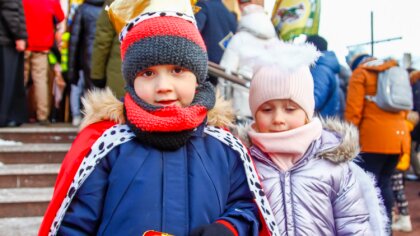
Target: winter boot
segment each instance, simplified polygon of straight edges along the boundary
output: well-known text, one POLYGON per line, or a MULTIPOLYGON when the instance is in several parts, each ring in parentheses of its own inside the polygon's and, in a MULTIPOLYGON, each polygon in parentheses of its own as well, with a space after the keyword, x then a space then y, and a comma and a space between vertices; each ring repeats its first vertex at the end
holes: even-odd
POLYGON ((392 224, 392 230, 406 232, 410 232, 412 231, 412 227, 411 220, 409 215, 400 215, 395 223, 392 224))

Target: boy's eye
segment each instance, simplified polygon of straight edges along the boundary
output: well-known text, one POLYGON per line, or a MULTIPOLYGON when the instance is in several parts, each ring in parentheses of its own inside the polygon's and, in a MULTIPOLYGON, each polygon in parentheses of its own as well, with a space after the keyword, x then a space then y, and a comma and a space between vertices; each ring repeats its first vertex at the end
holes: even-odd
POLYGON ((141 76, 146 77, 154 76, 152 75, 155 74, 151 71, 145 71, 141 73, 141 76))
POLYGON ((173 73, 178 74, 183 72, 185 70, 181 67, 176 67, 174 68, 173 69, 173 73))

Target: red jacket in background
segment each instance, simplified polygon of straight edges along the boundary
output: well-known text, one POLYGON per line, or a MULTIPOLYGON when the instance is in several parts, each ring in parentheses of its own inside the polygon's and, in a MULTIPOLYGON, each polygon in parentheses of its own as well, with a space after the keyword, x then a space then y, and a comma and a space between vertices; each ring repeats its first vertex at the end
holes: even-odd
POLYGON ((59 0, 23 0, 23 3, 26 21, 28 37, 28 45, 27 50, 34 51, 44 51, 49 50, 52 46, 54 42, 54 35, 55 31, 54 20, 57 23, 61 22, 65 17, 64 13, 61 7, 59 0))

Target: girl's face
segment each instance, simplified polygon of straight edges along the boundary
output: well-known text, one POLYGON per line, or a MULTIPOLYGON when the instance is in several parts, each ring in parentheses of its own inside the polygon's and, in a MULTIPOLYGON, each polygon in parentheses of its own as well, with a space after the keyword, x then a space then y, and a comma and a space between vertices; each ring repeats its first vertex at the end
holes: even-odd
POLYGON ((190 71, 181 67, 173 65, 158 65, 147 68, 139 73, 134 81, 134 88, 137 95, 146 102, 153 105, 187 107, 192 103, 195 95, 197 84, 196 76, 190 71))
POLYGON ((281 132, 289 130, 305 125, 307 122, 306 114, 304 110, 298 105, 294 102, 288 99, 274 99, 276 100, 271 100, 264 103, 257 109, 255 116, 255 125, 258 132, 265 133, 281 132))

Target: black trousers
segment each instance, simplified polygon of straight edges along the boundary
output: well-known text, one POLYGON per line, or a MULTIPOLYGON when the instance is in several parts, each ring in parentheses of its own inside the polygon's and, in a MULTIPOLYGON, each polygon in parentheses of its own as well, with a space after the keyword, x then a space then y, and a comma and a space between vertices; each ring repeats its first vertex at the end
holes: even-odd
POLYGON ((15 48, 11 46, 0 45, 0 126, 5 126, 9 121, 14 121, 17 123, 23 123, 27 121, 27 116, 26 95, 24 85, 24 57, 23 52, 17 52, 15 48))

